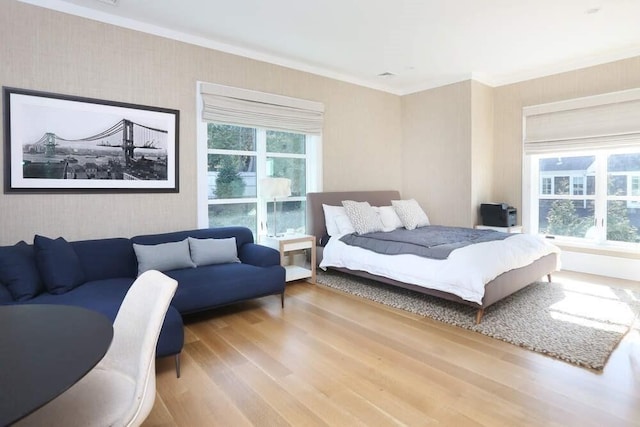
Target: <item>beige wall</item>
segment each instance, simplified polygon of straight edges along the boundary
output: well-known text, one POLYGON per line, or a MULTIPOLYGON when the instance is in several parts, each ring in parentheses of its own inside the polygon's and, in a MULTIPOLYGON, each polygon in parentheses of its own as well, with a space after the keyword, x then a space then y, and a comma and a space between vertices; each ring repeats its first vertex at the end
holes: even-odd
POLYGON ((63 236, 71 240, 115 236, 123 236, 196 227, 196 81, 207 81, 323 102, 326 108, 323 141, 323 162, 324 190, 400 188, 402 183, 401 166, 401 112, 400 97, 314 75, 231 55, 24 4, 11 0, 2 0, 0 19, 0 85, 177 109, 180 110, 180 190, 179 194, 35 195, 0 194, 0 244, 10 244, 22 239, 31 242, 35 232, 52 237, 63 236))
POLYGON ((471 168, 471 198, 470 202, 471 216, 471 223, 466 226, 481 224, 479 211, 480 204, 493 201, 493 169, 494 148, 493 125, 493 89, 476 81, 471 81, 472 93, 471 105, 472 115, 471 148, 472 163, 471 168))
POLYGON ((415 198, 425 210, 433 224, 461 226, 468 226, 472 223, 470 206, 471 194, 471 81, 466 81, 409 95, 402 97, 402 122, 403 134, 402 157, 403 183, 401 193, 404 198, 415 198))
POLYGON ((640 57, 629 59, 541 78, 504 86, 493 89, 494 95, 494 136, 495 140, 494 155, 495 169, 493 183, 494 196, 497 200, 509 202, 518 207, 520 212, 522 197, 522 107, 551 102, 640 87, 640 57))

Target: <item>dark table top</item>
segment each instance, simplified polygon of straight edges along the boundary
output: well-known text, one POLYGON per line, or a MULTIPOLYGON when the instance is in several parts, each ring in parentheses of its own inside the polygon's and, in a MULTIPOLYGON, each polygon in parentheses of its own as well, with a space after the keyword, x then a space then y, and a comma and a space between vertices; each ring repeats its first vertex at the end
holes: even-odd
POLYGON ((104 356, 111 343, 113 336, 113 328, 109 319, 103 315, 94 311, 74 306, 25 304, 19 305, 0 306, 0 426, 8 425, 36 410, 69 388, 95 366, 104 356))

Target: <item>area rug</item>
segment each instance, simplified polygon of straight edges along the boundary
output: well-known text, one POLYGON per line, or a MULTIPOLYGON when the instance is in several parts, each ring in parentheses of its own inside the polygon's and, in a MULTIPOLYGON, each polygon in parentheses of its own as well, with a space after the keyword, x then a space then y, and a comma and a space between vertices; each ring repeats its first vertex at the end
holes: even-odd
POLYGON ((470 330, 526 348, 579 366, 601 371, 612 352, 637 319, 640 312, 640 292, 599 285, 571 282, 536 282, 488 308, 480 325, 475 325, 475 316, 477 309, 412 291, 379 283, 374 281, 331 271, 318 271, 317 283, 390 306, 470 330))

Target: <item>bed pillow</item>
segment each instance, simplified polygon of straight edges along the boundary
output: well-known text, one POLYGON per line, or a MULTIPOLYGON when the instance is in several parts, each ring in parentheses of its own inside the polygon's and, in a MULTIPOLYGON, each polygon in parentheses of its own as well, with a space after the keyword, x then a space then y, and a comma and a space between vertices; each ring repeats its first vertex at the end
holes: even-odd
POLYGON ((54 294, 60 294, 68 292, 77 286, 85 282, 85 274, 77 254, 69 242, 63 238, 51 239, 37 234, 34 238, 35 259, 40 274, 49 293, 54 294))
POLYGON ((184 268, 191 268, 196 267, 191 258, 188 238, 178 242, 173 242, 151 245, 133 244, 134 249, 138 263, 138 276, 148 270, 152 270, 165 271, 184 268))
POLYGON ((378 214, 371 206, 368 202, 359 202, 348 200, 342 201, 342 203, 345 209, 347 216, 352 224, 356 233, 361 234, 382 231, 383 227, 382 223, 378 214))
POLYGON ((377 210, 383 225, 383 231, 386 232, 392 231, 396 229, 401 228, 404 226, 401 220, 397 214, 393 206, 382 206, 377 208, 377 210))
POLYGON ((212 238, 201 239, 188 237, 189 246, 191 258, 196 266, 230 263, 239 263, 240 259, 238 258, 236 241, 235 237, 214 239, 212 238))
POLYGON ((356 232, 354 227, 346 213, 343 215, 338 215, 335 219, 336 224, 338 229, 338 236, 342 236, 346 234, 351 234, 356 232))
POLYGON ((408 200, 392 200, 392 205, 403 225, 408 230, 412 230, 416 228, 429 225, 429 220, 426 214, 415 199, 410 199, 408 200))
POLYGON ((329 236, 339 235, 339 231, 336 222, 336 217, 342 215, 346 216, 346 212, 343 206, 335 206, 323 204, 322 206, 324 212, 326 229, 329 236))

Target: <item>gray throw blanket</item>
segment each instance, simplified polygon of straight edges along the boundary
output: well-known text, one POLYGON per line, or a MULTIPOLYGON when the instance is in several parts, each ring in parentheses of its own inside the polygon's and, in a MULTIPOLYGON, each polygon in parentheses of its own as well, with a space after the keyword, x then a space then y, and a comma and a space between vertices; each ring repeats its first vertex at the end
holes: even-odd
POLYGON ((376 232, 359 235, 351 234, 343 236, 339 239, 348 245, 361 247, 377 253, 392 255, 405 254, 411 254, 439 260, 446 259, 453 250, 476 243, 498 240, 502 240, 513 235, 492 230, 484 230, 456 227, 434 226, 427 226, 413 230, 399 229, 389 232, 376 232))

